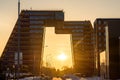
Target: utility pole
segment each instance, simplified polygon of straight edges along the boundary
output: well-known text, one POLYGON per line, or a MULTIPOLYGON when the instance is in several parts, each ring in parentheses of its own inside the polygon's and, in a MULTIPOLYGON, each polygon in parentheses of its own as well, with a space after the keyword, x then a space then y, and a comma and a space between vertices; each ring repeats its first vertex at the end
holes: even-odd
POLYGON ((17 70, 18 68, 17 73, 17 80, 19 79, 20 73, 20 16, 19 18, 20 12, 20 0, 18 0, 18 34, 17 32, 18 38, 18 53, 17 51, 18 55, 17 59, 18 57, 17 61, 18 65, 17 63, 17 70))

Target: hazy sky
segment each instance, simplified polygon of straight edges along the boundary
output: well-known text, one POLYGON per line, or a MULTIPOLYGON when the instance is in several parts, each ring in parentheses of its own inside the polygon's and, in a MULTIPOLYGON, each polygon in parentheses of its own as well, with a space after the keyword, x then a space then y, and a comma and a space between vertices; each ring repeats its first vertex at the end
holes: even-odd
MULTIPOLYGON (((98 18, 120 18, 120 0, 21 0, 21 9, 28 9, 28 11, 31 7, 34 10, 63 10, 65 13, 65 20, 91 20, 93 22, 96 18, 100 17, 98 18)), ((2 53, 2 51, 14 26, 17 19, 17 0, 0 0, 0 53, 2 53)))
MULTIPOLYGON (((46 61, 49 65, 47 66, 51 67, 55 67, 56 69, 60 69, 64 66, 72 67, 72 56, 71 52, 72 54, 71 46, 71 42, 70 38, 71 40, 71 35, 69 34, 55 34, 55 28, 53 27, 46 27, 45 30, 45 39, 43 51, 44 52, 43 57, 43 65, 46 66, 46 61), (65 55, 67 59, 66 60, 62 60, 58 58, 61 54, 64 54, 65 55)), ((62 57, 64 57, 63 55, 62 57)))

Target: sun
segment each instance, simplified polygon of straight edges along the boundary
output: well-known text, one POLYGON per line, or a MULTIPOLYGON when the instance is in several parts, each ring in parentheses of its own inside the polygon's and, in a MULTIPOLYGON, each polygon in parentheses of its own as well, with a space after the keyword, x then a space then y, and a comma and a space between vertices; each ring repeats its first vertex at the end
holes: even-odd
POLYGON ((67 59, 67 57, 64 53, 60 53, 62 54, 58 55, 57 59, 58 57, 58 61, 59 60, 63 61, 67 59))

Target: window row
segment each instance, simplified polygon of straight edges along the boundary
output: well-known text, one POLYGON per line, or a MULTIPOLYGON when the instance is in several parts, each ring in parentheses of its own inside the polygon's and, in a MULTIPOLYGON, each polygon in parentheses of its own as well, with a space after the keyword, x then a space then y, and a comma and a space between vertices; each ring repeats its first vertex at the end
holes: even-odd
POLYGON ((35 21, 30 20, 30 24, 44 24, 44 22, 42 21, 37 21, 33 20, 35 21))
POLYGON ((72 30, 72 32, 83 32, 82 28, 81 30, 77 29, 79 30, 72 30))
POLYGON ((43 33, 43 30, 30 30, 30 33, 43 33))
POLYGON ((30 28, 43 28, 43 26, 31 25, 30 24, 30 28))
POLYGON ((30 16, 30 19, 54 19, 54 17, 52 16, 30 16))
POLYGON ((74 36, 83 36, 83 33, 79 33, 81 34, 71 34, 74 36))
POLYGON ((84 28, 84 26, 65 26, 65 28, 84 28))

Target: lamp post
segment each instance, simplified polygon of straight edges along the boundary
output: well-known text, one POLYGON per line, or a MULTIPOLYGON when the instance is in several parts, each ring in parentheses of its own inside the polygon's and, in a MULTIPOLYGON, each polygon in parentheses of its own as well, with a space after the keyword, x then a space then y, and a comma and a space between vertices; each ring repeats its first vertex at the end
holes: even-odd
POLYGON ((109 78, 109 31, 108 24, 105 28, 106 36, 106 67, 107 65, 106 70, 106 76, 108 80, 109 78))
MULTIPOLYGON (((119 48, 119 59, 120 57, 120 36, 118 37, 119 41, 118 40, 119 45, 117 46, 119 46, 118 50, 119 48)), ((119 68, 120 66, 120 58, 119 60, 119 68)))

